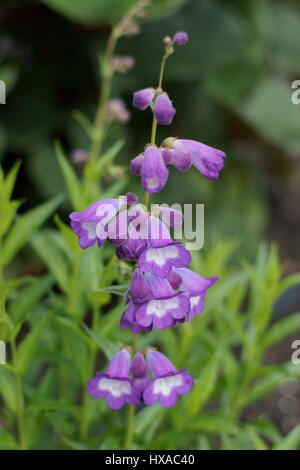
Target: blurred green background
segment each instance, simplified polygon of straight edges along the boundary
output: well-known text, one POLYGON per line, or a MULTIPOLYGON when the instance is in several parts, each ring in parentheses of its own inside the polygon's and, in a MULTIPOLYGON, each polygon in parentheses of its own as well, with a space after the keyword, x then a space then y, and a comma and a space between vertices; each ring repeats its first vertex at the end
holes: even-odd
MULTIPOLYGON (((126 74, 118 74, 113 80, 112 97, 124 99, 131 114, 130 123, 114 127, 106 145, 123 138, 125 143, 116 162, 126 168, 130 159, 138 154, 149 140, 151 124, 151 111, 141 112, 131 107, 132 93, 137 89, 156 85, 162 52, 162 38, 179 30, 187 30, 190 41, 169 59, 163 84, 178 111, 171 127, 158 129, 158 142, 169 135, 195 139, 224 150, 229 157, 218 182, 206 181, 193 171, 183 176, 174 170, 170 171, 169 183, 157 200, 169 202, 196 202, 205 204, 205 249, 211 247, 215 238, 233 238, 239 242, 239 251, 231 263, 237 263, 239 259, 254 260, 258 245, 263 240, 277 241, 285 275, 300 271, 300 107, 291 102, 292 82, 300 77, 300 7, 298 1, 254 0, 244 2, 233 0, 157 0, 152 2, 148 17, 142 22, 140 35, 120 40, 117 49, 118 54, 134 56, 136 66, 126 74)), ((18 158, 22 163, 15 194, 16 198, 27 198, 21 212, 65 190, 62 176, 55 156, 53 142, 58 138, 69 155, 77 148, 89 150, 89 140, 72 115, 78 109, 93 119, 97 104, 100 79, 98 56, 104 48, 112 23, 121 18, 132 0, 57 0, 25 1, 2 0, 0 4, 0 78, 7 84, 7 103, 0 106, 0 163, 6 172, 18 158)), ((290 292, 281 305, 279 314, 295 312, 300 304, 300 296, 298 287, 290 292)), ((21 274, 38 274, 41 268, 38 260, 25 252, 19 269, 21 274)), ((299 392, 297 388, 298 402, 292 423, 282 424, 286 416, 277 417, 286 432, 298 422, 300 417, 299 392)), ((141 195, 140 180, 129 176, 127 188, 141 195)), ((65 201, 59 215, 66 221, 70 208, 65 201)), ((273 416, 281 412, 272 409, 273 416)), ((283 357, 279 349, 278 361, 283 357)))

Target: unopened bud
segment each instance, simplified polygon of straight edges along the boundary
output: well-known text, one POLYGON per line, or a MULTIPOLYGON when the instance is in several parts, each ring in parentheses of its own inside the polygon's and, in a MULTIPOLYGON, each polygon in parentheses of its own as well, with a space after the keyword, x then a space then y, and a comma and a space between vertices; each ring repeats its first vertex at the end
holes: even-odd
POLYGON ((115 71, 123 73, 127 72, 130 69, 135 65, 135 59, 131 56, 114 56, 112 60, 112 70, 115 71))
POLYGON ((122 100, 118 99, 112 99, 108 101, 107 106, 107 119, 110 121, 117 120, 115 121, 127 122, 130 118, 130 114, 126 107, 125 103, 122 100))

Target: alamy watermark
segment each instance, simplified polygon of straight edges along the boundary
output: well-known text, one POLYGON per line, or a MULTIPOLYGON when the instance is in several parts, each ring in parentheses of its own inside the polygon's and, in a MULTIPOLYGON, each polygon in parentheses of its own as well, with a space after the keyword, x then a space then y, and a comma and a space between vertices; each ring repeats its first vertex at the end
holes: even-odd
POLYGON ((6 364, 6 345, 4 341, 0 340, 0 365, 6 364))
POLYGON ((300 104, 300 80, 294 80, 291 85, 292 89, 296 90, 292 92, 291 99, 292 103, 296 105, 300 104))
POLYGON ((177 203, 170 206, 166 204, 153 204, 148 208, 141 203, 133 204, 127 209, 127 201, 126 196, 120 196, 117 204, 109 202, 99 205, 96 211, 97 222, 95 227, 95 222, 91 221, 82 222, 82 229, 86 231, 90 239, 96 237, 101 240, 106 239, 107 235, 110 240, 117 240, 126 242, 129 238, 132 240, 158 240, 165 241, 167 245, 171 239, 169 229, 174 228, 173 237, 174 241, 185 241, 186 249, 191 251, 202 249, 204 244, 204 204, 187 204, 181 205, 177 203))
POLYGON ((296 340, 292 343, 291 347, 293 351, 292 353, 291 360, 294 365, 299 365, 300 363, 300 340, 296 340))
POLYGON ((0 104, 6 104, 6 85, 4 81, 0 80, 0 104))

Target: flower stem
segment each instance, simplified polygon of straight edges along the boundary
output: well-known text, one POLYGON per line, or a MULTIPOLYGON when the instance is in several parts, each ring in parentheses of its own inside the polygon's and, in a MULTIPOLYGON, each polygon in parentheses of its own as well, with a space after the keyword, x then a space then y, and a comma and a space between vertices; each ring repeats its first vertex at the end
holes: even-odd
MULTIPOLYGON (((168 58, 172 53, 173 52, 172 48, 166 48, 165 53, 163 56, 161 63, 159 77, 158 85, 157 89, 160 90, 162 86, 163 79, 165 67, 166 62, 168 58)), ((152 127, 151 134, 151 144, 155 145, 156 140, 157 126, 157 120, 154 114, 153 115, 152 127)), ((144 204, 147 208, 149 204, 149 193, 145 192, 144 204)))
POLYGON ((17 409, 17 419, 18 433, 20 449, 25 451, 27 448, 25 437, 24 422, 24 400, 22 388, 22 380, 20 372, 17 368, 16 361, 16 346, 14 338, 11 342, 12 354, 16 384, 17 409))
MULTIPOLYGON (((124 444, 125 449, 129 450, 132 448, 133 434, 134 426, 135 406, 133 405, 129 405, 127 419, 127 425, 125 441, 125 446, 124 444)), ((138 347, 138 335, 137 333, 134 337, 133 344, 133 354, 137 353, 138 347)))
POLYGON ((125 446, 124 446, 126 450, 131 450, 132 446, 133 434, 134 423, 135 407, 134 405, 129 405, 128 411, 127 424, 127 429, 126 433, 125 446))
POLYGON ((113 74, 110 68, 113 55, 117 41, 119 36, 117 27, 113 28, 109 37, 105 52, 105 58, 103 64, 103 71, 102 75, 103 79, 94 125, 92 136, 92 142, 90 154, 90 160, 92 164, 95 163, 100 153, 104 137, 105 124, 105 120, 107 104, 109 98, 113 74))

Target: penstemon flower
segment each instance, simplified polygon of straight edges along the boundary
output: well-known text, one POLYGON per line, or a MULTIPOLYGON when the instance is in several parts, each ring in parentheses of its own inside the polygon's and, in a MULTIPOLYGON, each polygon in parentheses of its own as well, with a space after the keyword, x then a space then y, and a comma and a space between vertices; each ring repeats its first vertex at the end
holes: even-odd
POLYGON ((219 277, 214 277, 204 278, 199 275, 193 271, 184 267, 178 269, 174 268, 171 274, 168 279, 173 288, 182 291, 189 297, 190 303, 190 310, 188 314, 188 321, 192 320, 195 315, 198 317, 204 308, 204 302, 206 294, 208 289, 215 284, 219 277), (172 274, 176 277, 172 279, 172 274))
POLYGON ((125 403, 136 404, 140 402, 141 395, 139 390, 135 386, 129 376, 131 355, 127 348, 124 348, 112 358, 106 373, 99 373, 89 381, 88 388, 88 393, 96 398, 105 398, 107 405, 113 409, 119 409, 125 405, 125 403))
POLYGON ((155 116, 157 120, 158 124, 165 125, 170 125, 172 122, 176 111, 172 104, 172 102, 166 92, 164 92, 158 95, 153 108, 153 113, 155 116))
MULTIPOLYGON (((192 319, 200 315, 204 308, 204 301, 208 290, 220 278, 216 277, 205 278, 188 268, 191 261, 191 255, 181 242, 174 242, 170 231, 183 223, 183 216, 181 212, 161 205, 148 209, 149 195, 158 193, 166 186, 169 173, 167 166, 172 165, 181 172, 185 172, 193 166, 207 179, 217 179, 224 165, 225 153, 219 150, 197 141, 170 137, 164 140, 159 148, 155 145, 156 128, 158 124, 165 125, 171 124, 176 111, 167 93, 162 87, 162 80, 164 68, 167 59, 174 51, 174 46, 181 46, 187 44, 188 38, 187 32, 179 31, 172 38, 164 38, 165 52, 162 62, 158 88, 150 87, 133 92, 133 106, 142 111, 151 106, 153 119, 151 141, 139 155, 130 161, 130 172, 141 177, 142 185, 146 193, 145 206, 141 204, 135 194, 129 193, 116 199, 104 199, 93 204, 84 211, 70 213, 71 225, 78 238, 79 245, 85 249, 97 243, 100 248, 105 240, 114 245, 118 259, 134 262, 134 266, 130 286, 125 295, 125 307, 120 320, 121 329, 130 328, 136 335, 142 331, 149 332, 154 328, 162 330, 192 319)), ((165 355, 151 348, 146 351, 146 362, 142 352, 138 351, 135 340, 134 357, 131 365, 131 354, 126 346, 112 358, 106 373, 99 372, 88 384, 88 392, 96 398, 105 398, 108 405, 113 409, 119 409, 127 403, 132 404, 143 403, 147 405, 159 402, 165 407, 170 407, 176 404, 178 396, 187 394, 193 386, 193 378, 183 369, 178 371, 165 355)))
POLYGON ((193 386, 193 379, 191 375, 187 373, 185 369, 177 371, 175 367, 165 355, 150 348, 147 353, 147 362, 152 375, 152 382, 145 390, 143 394, 143 399, 146 404, 152 404, 159 401, 164 407, 168 408, 174 406, 177 401, 178 395, 184 395, 188 393, 193 386))
POLYGON ((144 329, 148 331, 155 327, 162 330, 168 327, 174 327, 178 321, 184 321, 190 309, 190 302, 188 297, 182 293, 175 291, 167 279, 163 279, 151 273, 143 273, 137 269, 134 273, 132 280, 131 286, 128 292, 129 296, 129 304, 121 318, 121 328, 130 327, 135 334, 144 329))

